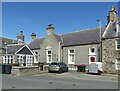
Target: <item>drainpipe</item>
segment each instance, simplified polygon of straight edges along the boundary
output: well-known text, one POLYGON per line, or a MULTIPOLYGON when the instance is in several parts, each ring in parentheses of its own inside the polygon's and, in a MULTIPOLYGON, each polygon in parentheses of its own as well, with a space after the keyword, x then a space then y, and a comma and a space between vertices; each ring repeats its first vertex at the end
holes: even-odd
POLYGON ((59 43, 58 54, 58 60, 60 63, 60 41, 59 43))
POLYGON ((26 68, 27 66, 27 55, 25 56, 26 60, 25 58, 26 62, 26 68))

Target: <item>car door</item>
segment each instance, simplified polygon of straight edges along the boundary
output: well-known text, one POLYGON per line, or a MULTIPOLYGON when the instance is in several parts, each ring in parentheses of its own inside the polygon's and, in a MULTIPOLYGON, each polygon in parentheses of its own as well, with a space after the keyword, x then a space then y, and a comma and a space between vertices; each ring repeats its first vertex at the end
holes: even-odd
POLYGON ((66 71, 66 67, 65 63, 62 63, 63 67, 63 71, 66 71))

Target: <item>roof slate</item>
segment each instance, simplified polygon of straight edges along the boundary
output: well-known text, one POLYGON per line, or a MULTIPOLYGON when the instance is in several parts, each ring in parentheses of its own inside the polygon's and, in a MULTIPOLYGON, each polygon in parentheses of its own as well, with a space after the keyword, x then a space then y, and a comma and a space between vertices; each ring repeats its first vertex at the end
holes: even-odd
POLYGON ((40 48, 40 44, 43 42, 44 38, 38 38, 40 39, 35 39, 28 44, 28 45, 30 48, 31 49, 36 49, 40 48))
MULTIPOLYGON (((7 46, 7 50, 7 54, 12 54, 16 53, 19 49, 23 47, 25 45, 10 45, 12 46, 7 46)), ((3 50, 3 53, 4 55, 6 50, 3 50)))
MULTIPOLYGON (((100 29, 99 28, 96 28, 92 29, 81 31, 71 33, 65 34, 62 35, 64 47, 65 46, 78 45, 89 44, 93 43, 91 44, 95 43, 99 43, 100 41, 100 29)), ((105 29, 105 27, 103 27, 101 28, 102 32, 102 34, 105 29)))
POLYGON ((3 47, 5 42, 7 43, 5 44, 17 44, 19 42, 16 40, 10 39, 8 38, 0 37, 0 48, 2 48, 3 47))
MULTIPOLYGON (((110 23, 109 28, 105 31, 107 31, 104 37, 105 38, 111 38, 120 37, 120 32, 115 32, 117 31, 116 28, 116 22, 114 23, 110 23)), ((120 21, 120 16, 118 19, 118 24, 120 21)))
MULTIPOLYGON (((63 46, 68 46, 77 45, 86 44, 95 43, 99 43, 100 41, 99 37, 100 35, 100 31, 99 30, 101 29, 97 28, 93 28, 95 29, 92 29, 81 31, 70 33, 59 35, 57 35, 55 34, 56 39, 60 42, 63 43, 63 46)), ((36 39, 32 41, 27 45, 32 49, 40 48, 40 44, 43 42, 44 38, 39 38, 41 39, 36 39)), ((105 29, 105 27, 100 28, 102 29, 102 34, 105 29)))

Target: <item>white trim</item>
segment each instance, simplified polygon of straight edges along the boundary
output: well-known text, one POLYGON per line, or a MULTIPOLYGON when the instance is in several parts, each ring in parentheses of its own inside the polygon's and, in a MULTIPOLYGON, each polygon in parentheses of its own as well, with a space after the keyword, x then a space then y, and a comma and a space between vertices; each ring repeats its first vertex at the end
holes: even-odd
POLYGON ((120 32, 120 25, 118 23, 116 24, 117 32, 120 32))
POLYGON ((120 49, 117 49, 118 44, 117 46, 117 40, 120 40, 120 39, 116 39, 115 44, 115 48, 116 50, 120 50, 120 49))
POLYGON ((33 64, 32 59, 33 59, 33 55, 17 55, 17 60, 20 65, 20 66, 23 66, 23 64, 25 60, 25 64, 27 68, 27 66, 31 66, 33 64), (26 59, 24 60, 24 56, 26 59), (32 58, 30 59, 30 58, 32 58), (21 60, 23 60, 21 61, 21 60), (28 60, 29 59, 29 60, 28 60), (29 61, 29 62, 28 62, 29 61), (29 64, 28 64, 29 63, 29 64))
POLYGON ((52 62, 52 47, 48 46, 46 49, 46 63, 53 63, 52 62), (48 50, 49 51, 51 51, 51 54, 50 53, 49 55, 51 55, 51 61, 51 62, 47 60, 49 60, 48 56, 48 50))
POLYGON ((111 21, 110 21, 107 26, 102 36, 104 38, 105 35, 107 31, 111 24, 111 21))
POLYGON ((13 60, 13 55, 8 55, 7 56, 5 55, 5 56, 2 56, 3 59, 3 62, 2 62, 3 64, 8 64, 8 63, 11 64, 13 60), (9 62, 8 62, 8 59, 9 59, 9 62), (10 57, 8 58, 8 57, 10 57))
POLYGON ((70 48, 69 50, 68 48, 68 64, 75 64, 75 49, 74 48, 70 48), (74 56, 74 62, 71 62, 70 59, 70 55, 73 54, 74 56), (70 53, 70 50, 74 50, 74 53, 70 53))
POLYGON ((38 63, 39 55, 38 51, 34 51, 34 63, 38 63), (36 55, 36 53, 38 54, 36 55), (37 57, 36 56, 37 56, 37 57), (36 60, 37 59, 37 60, 36 60))
POLYGON ((58 54, 58 62, 60 62, 60 41, 59 43, 58 54))
POLYGON ((96 61, 96 56, 92 55, 90 57, 89 55, 89 64, 95 63, 96 61), (90 58, 93 57, 95 58, 95 62, 91 62, 91 59, 90 58))
POLYGON ((117 67, 118 60, 120 60, 120 59, 116 59, 115 65, 115 69, 118 70, 120 70, 120 68, 117 67))
POLYGON ((20 51, 25 47, 29 48, 28 49, 32 54, 33 56, 34 54, 30 48, 26 45, 25 45, 23 46, 16 52, 14 53, 16 54, 20 51))
POLYGON ((89 50, 89 54, 87 55, 93 55, 91 56, 96 55, 96 47, 90 47, 89 50), (94 52, 92 54, 91 49, 92 48, 94 48, 94 52))

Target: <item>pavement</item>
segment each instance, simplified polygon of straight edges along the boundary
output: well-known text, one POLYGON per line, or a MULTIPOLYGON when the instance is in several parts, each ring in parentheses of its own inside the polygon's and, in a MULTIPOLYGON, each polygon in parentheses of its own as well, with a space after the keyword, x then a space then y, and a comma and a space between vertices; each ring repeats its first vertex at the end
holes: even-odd
POLYGON ((107 88, 112 89, 117 89, 118 87, 118 85, 117 76, 113 75, 112 76, 107 74, 108 75, 104 74, 100 75, 95 75, 89 74, 78 72, 71 72, 71 71, 60 74, 58 73, 48 73, 47 71, 43 71, 38 74, 24 75, 18 76, 6 75, 4 74, 2 78, 3 80, 2 85, 3 89, 109 89, 107 88))
POLYGON ((47 71, 43 71, 37 74, 33 74, 31 75, 36 76, 45 75, 50 74, 48 75, 53 74, 60 77, 67 77, 77 79, 81 79, 92 80, 96 80, 94 79, 99 80, 114 80, 118 81, 119 79, 118 80, 118 75, 112 74, 104 74, 104 73, 100 75, 94 74, 88 74, 84 72, 80 72, 72 71, 66 72, 61 74, 57 73, 48 73, 47 71))

